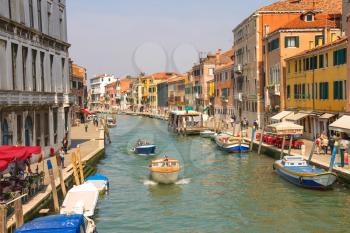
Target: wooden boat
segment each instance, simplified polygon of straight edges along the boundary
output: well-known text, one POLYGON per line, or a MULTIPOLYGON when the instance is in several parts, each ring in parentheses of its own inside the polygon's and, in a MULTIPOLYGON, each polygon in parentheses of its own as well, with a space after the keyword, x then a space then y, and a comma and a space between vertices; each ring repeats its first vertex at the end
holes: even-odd
POLYGON ((139 139, 133 149, 134 152, 139 155, 144 155, 148 156, 149 155, 155 155, 156 145, 148 143, 147 141, 140 140, 139 139))
POLYGON ((179 173, 181 169, 179 163, 179 161, 173 158, 164 157, 164 158, 153 160, 149 166, 150 173, 151 179, 158 183, 166 184, 170 184, 175 183, 178 179, 179 173))
POLYGON ((113 128, 117 126, 116 120, 110 117, 108 117, 107 120, 107 127, 109 128, 113 128))
POLYGON ((200 136, 204 138, 212 138, 216 133, 213 131, 209 130, 205 130, 201 132, 200 131, 200 136))
POLYGON ((96 227, 94 221, 91 219, 78 214, 73 215, 54 215, 37 218, 25 224, 19 228, 15 230, 15 233, 64 233, 62 232, 69 233, 82 233, 80 232, 89 233, 96 233, 96 227))
POLYGON ((99 195, 99 191, 95 186, 94 184, 88 183, 84 183, 84 184, 76 186, 69 190, 63 202, 60 212, 62 214, 82 214, 87 217, 92 217, 94 214, 99 195))
POLYGON ((227 134, 221 134, 217 136, 216 135, 215 141, 218 147, 223 150, 230 153, 244 153, 249 151, 250 150, 250 146, 248 142, 246 142, 243 138, 239 137, 235 137, 227 134))
POLYGON ((87 177, 85 180, 85 183, 90 183, 94 185, 98 190, 100 193, 104 193, 104 192, 108 191, 109 187, 109 181, 108 177, 105 176, 100 174, 95 174, 95 175, 87 177))
POLYGON ((316 189, 327 189, 331 188, 336 181, 337 177, 336 173, 326 171, 322 169, 319 169, 309 165, 306 160, 303 159, 302 156, 285 156, 282 160, 278 160, 274 163, 273 167, 276 172, 283 178, 288 181, 294 184, 305 188, 316 189))

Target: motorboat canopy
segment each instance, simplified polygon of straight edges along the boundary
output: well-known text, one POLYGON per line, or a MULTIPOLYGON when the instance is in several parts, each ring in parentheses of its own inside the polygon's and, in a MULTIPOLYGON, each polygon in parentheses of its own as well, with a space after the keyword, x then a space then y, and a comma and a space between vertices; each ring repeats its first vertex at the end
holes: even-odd
POLYGON ((269 131, 273 133, 273 134, 282 135, 302 135, 303 133, 303 126, 295 124, 291 122, 284 121, 279 123, 273 124, 267 126, 267 131, 269 131))

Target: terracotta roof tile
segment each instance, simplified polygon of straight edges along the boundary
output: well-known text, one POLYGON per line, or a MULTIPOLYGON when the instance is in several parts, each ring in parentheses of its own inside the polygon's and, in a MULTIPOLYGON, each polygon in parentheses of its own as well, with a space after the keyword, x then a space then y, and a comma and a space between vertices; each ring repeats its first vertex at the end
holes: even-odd
POLYGON ((340 14, 342 11, 342 0, 282 0, 271 4, 267 6, 261 7, 261 8, 257 10, 257 12, 264 11, 311 11, 309 10, 317 11, 321 11, 325 13, 332 14, 340 14))

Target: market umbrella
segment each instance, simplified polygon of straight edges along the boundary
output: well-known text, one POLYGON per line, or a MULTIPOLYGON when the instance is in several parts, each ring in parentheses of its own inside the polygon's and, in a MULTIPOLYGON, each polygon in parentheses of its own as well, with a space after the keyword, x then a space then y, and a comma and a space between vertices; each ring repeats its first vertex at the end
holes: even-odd
POLYGON ((0 160, 0 172, 2 172, 6 170, 9 164, 8 162, 4 160, 0 160))

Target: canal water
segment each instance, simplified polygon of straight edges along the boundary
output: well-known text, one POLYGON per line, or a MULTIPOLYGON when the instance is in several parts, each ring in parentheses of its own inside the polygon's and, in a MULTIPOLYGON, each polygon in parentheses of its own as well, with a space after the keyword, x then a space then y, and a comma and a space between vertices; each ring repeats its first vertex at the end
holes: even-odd
POLYGON ((134 232, 297 232, 350 232, 350 192, 340 184, 330 191, 315 191, 302 189, 286 182, 276 175, 272 169, 273 160, 266 156, 258 156, 254 153, 243 155, 230 155, 218 150, 211 140, 198 137, 184 137, 168 132, 166 122, 158 120, 133 116, 118 116, 118 127, 111 130, 112 144, 106 147, 106 155, 98 166, 98 172, 105 174, 110 178, 110 193, 99 202, 96 220, 99 233, 134 232), (129 151, 138 138, 150 140, 158 146, 159 155, 165 155, 179 159, 183 167, 181 177, 178 183, 174 185, 158 185, 149 180, 147 166, 151 159, 138 156, 129 151))

